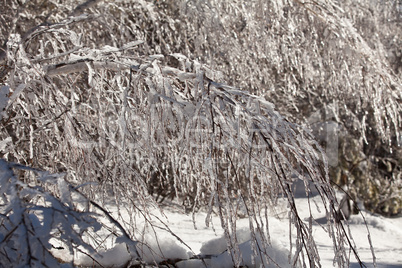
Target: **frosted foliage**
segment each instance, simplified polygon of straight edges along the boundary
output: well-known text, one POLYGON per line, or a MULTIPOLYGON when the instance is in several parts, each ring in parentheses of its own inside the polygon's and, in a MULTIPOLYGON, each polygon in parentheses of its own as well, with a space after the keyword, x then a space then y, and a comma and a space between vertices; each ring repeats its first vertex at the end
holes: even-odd
POLYGON ((374 117, 374 127, 384 141, 400 145, 400 137, 396 135, 401 125, 400 104, 396 100, 401 98, 401 85, 400 74, 401 70, 400 53, 401 42, 398 33, 401 13, 397 1, 337 1, 317 1, 313 3, 298 1, 227 1, 212 1, 192 1, 177 7, 178 14, 187 16, 191 23, 180 24, 181 32, 194 35, 193 50, 188 46, 188 52, 202 58, 213 67, 224 71, 227 77, 244 87, 274 99, 280 110, 300 120, 310 115, 309 113, 336 99, 340 100, 346 105, 340 107, 342 116, 349 121, 355 117, 360 123, 352 127, 364 136, 366 131, 363 118, 366 113, 374 117), (200 25, 195 29, 186 29, 194 25, 200 25))
MULTIPOLYGON (((294 1, 159 1, 155 3, 144 1, 88 1, 74 9, 70 5, 53 2, 35 6, 35 1, 31 1, 16 11, 10 8, 9 18, 22 17, 0 25, 1 37, 6 40, 5 53, 0 52, 1 70, 0 82, 9 85, 9 101, 0 131, 2 140, 13 142, 3 146, 4 156, 8 160, 57 172, 66 172, 66 179, 56 179, 52 188, 43 191, 36 187, 37 179, 24 173, 18 182, 35 195, 50 197, 43 200, 57 207, 54 222, 65 228, 69 226, 58 210, 75 215, 75 195, 71 185, 83 184, 81 197, 91 206, 106 213, 90 199, 95 198, 104 204, 114 198, 116 203, 130 205, 132 219, 118 217, 131 227, 126 230, 120 228, 121 235, 131 241, 136 231, 135 217, 140 215, 146 218, 150 208, 167 198, 176 199, 189 212, 205 209, 220 216, 231 260, 236 267, 243 264, 240 247, 236 237, 236 222, 241 212, 250 218, 251 241, 247 243, 262 264, 271 263, 268 211, 283 196, 289 204, 290 265, 321 266, 311 228, 312 222, 303 221, 298 214, 292 186, 295 181, 304 181, 307 198, 312 188, 322 197, 328 219, 327 233, 334 243, 334 260, 340 268, 349 265, 350 249, 360 261, 345 227, 336 214, 337 201, 328 176, 328 165, 325 154, 312 135, 301 124, 309 109, 318 109, 330 100, 343 98, 352 100, 341 107, 340 117, 356 118, 356 131, 364 136, 365 130, 360 119, 361 111, 373 109, 374 123, 381 138, 391 141, 400 128, 400 82, 388 65, 381 60, 381 55, 361 38, 347 16, 348 12, 339 7, 337 1, 317 1, 311 4, 294 1), (100 183, 96 187, 87 182, 100 183)), ((74 244, 84 245, 87 251, 101 243, 83 241, 78 231, 69 230, 61 240, 71 236, 74 244)), ((3 222, 15 226, 26 214, 14 212, 3 222)), ((73 217, 76 226, 98 217, 84 213, 73 217)), ((15 190, 6 196, 18 208, 25 208, 15 190)), ((21 225, 21 231, 32 227, 21 225)), ((13 6, 18 6, 18 1, 10 1, 13 6)), ((119 226, 117 221, 107 217, 114 224, 119 226)), ((211 224, 207 215, 206 224, 211 224)))
POLYGON ((168 54, 179 51, 183 54, 208 64, 210 68, 220 70, 213 79, 224 79, 229 84, 235 84, 274 103, 277 110, 295 122, 306 125, 314 131, 323 123, 335 122, 339 129, 335 141, 328 138, 320 144, 327 147, 327 153, 331 153, 331 180, 340 186, 344 186, 355 201, 363 200, 367 209, 388 216, 397 215, 402 212, 402 177, 401 103, 402 92, 401 70, 401 40, 400 36, 401 8, 400 1, 378 1, 374 0, 354 1, 246 1, 193 1, 159 1, 154 10, 164 23, 152 23, 146 49, 156 53, 168 54), (359 152, 350 156, 350 151, 359 152), (318 113, 318 118, 311 120, 318 113))

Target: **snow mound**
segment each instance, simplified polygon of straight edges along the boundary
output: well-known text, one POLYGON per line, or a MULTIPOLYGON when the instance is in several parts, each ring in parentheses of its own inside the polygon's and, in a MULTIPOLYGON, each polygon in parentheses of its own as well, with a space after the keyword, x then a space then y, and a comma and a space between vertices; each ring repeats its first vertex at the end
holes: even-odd
POLYGON ((177 244, 177 242, 170 238, 166 237, 158 239, 153 235, 146 235, 145 238, 146 244, 138 243, 137 248, 142 260, 146 263, 159 263, 164 260, 168 259, 169 260, 178 260, 176 259, 184 260, 189 258, 189 255, 185 249, 181 246, 177 244))
MULTIPOLYGON (((173 240, 169 238, 165 238, 157 240, 154 236, 149 235, 145 235, 144 240, 147 243, 138 243, 136 247, 142 261, 149 264, 157 264, 165 260, 185 260, 190 257, 184 248, 180 246, 173 240)), ((137 259, 137 256, 135 252, 129 252, 126 245, 123 243, 116 243, 111 249, 99 251, 99 254, 90 257, 84 254, 80 254, 75 262, 76 265, 87 267, 91 267, 94 265, 100 265, 104 267, 125 267, 131 261, 137 259)))
MULTIPOLYGON (((239 247, 243 261, 243 266, 250 267, 260 267, 262 264, 265 267, 292 267, 289 263, 289 251, 283 247, 276 241, 271 239, 271 243, 267 250, 268 260, 259 254, 254 258, 254 246, 251 239, 251 232, 245 228, 237 231, 236 235, 239 242, 239 247)), ((208 265, 213 268, 226 268, 233 267, 233 262, 230 253, 226 249, 227 245, 226 240, 223 236, 204 243, 200 250, 202 255, 212 255, 208 265), (222 252, 220 255, 213 255, 218 252, 222 252)), ((262 244, 261 239, 257 237, 257 243, 262 244)))
POLYGON ((94 265, 100 264, 104 267, 118 267, 123 266, 128 263, 131 259, 131 255, 129 253, 125 244, 116 244, 112 249, 100 251, 98 255, 90 257, 81 253, 75 263, 77 266, 91 267, 94 265))
MULTIPOLYGON (((209 241, 203 243, 201 249, 200 247, 200 251, 201 255, 211 255, 218 254, 224 252, 227 248, 227 244, 226 240, 224 236, 221 236, 221 237, 209 240, 209 241)), ((237 239, 239 243, 243 243, 250 240, 251 239, 251 235, 249 229, 243 228, 237 230, 236 235, 237 239)))

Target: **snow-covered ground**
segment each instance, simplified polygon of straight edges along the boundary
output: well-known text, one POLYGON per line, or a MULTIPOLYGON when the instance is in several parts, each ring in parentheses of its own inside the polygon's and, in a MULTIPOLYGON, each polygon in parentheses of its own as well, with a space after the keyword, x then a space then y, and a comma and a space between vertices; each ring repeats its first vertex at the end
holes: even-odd
MULTIPOLYGON (((185 214, 179 207, 173 204, 164 207, 165 221, 169 227, 191 250, 181 243, 168 232, 164 230, 163 226, 155 220, 154 224, 162 228, 140 230, 145 233, 145 241, 151 248, 138 246, 140 253, 145 260, 150 262, 154 259, 159 263, 163 257, 173 260, 178 259, 184 260, 176 263, 177 267, 205 267, 205 263, 210 267, 232 267, 230 258, 227 254, 223 253, 226 247, 226 242, 223 238, 223 233, 218 216, 214 216, 210 228, 205 225, 206 212, 200 212, 195 215, 195 225, 192 215, 185 214), (213 255, 217 256, 210 259, 205 262, 189 258, 195 254, 213 255), (159 238, 155 240, 155 234, 159 238)), ((368 229, 371 237, 377 263, 377 267, 383 268, 387 267, 391 268, 402 267, 402 217, 396 218, 386 218, 363 211, 361 215, 355 215, 348 221, 349 227, 361 259, 369 267, 374 267, 370 246, 368 240, 368 229), (364 216, 367 226, 365 224, 362 215, 364 216)), ((269 224, 272 243, 272 256, 280 267, 290 267, 287 263, 289 248, 289 227, 285 202, 280 202, 272 213, 269 224)), ((324 215, 317 211, 313 211, 313 217, 318 220, 313 227, 313 232, 322 261, 322 267, 333 267, 333 255, 332 242, 319 223, 324 215)), ((102 264, 106 266, 125 264, 130 257, 124 245, 116 243, 97 260, 102 264)), ((252 250, 249 242, 250 236, 248 229, 249 221, 245 217, 237 222, 238 236, 243 257, 246 263, 251 264, 251 254, 252 250)), ((307 198, 297 198, 296 201, 300 215, 309 216, 307 198)), ((85 255, 77 255, 76 264, 91 266, 95 263, 85 255)), ((351 255, 351 267, 360 267, 351 255)), ((317 196, 315 200, 319 206, 320 200, 317 196)), ((162 217, 155 208, 155 213, 162 217)))

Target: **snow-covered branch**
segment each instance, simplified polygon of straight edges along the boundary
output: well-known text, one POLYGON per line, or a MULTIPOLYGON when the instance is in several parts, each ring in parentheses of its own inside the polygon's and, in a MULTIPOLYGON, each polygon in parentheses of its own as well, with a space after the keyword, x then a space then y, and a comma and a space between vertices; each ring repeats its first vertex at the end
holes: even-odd
MULTIPOLYGON (((109 230, 114 227, 118 228, 126 245, 131 247, 134 259, 139 256, 135 247, 136 243, 129 238, 120 225, 105 209, 88 199, 64 180, 65 174, 53 174, 18 164, 9 163, 0 158, 0 179, 1 185, 0 189, 2 197, 0 205, 1 220, 0 229, 0 257, 2 265, 11 265, 10 267, 24 266, 35 267, 33 266, 60 267, 60 257, 65 261, 69 260, 60 255, 59 251, 68 252, 72 257, 78 252, 84 252, 89 255, 96 256, 97 252, 95 245, 100 242, 91 239, 89 233, 96 232, 105 227, 109 230), (34 186, 26 184, 16 176, 15 172, 21 173, 21 171, 32 173, 38 182, 34 186), (95 212, 100 210, 110 221, 102 221, 100 216, 95 212)), ((73 265, 73 258, 69 257, 71 263, 73 265)))

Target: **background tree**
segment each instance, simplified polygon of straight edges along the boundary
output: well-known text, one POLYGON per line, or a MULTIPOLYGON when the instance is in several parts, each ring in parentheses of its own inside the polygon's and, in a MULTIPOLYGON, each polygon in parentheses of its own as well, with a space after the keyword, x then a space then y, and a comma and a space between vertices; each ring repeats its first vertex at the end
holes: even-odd
POLYGON ((321 1, 306 3, 299 1, 249 1, 245 3, 238 1, 183 1, 179 2, 163 1, 158 6, 160 12, 170 14, 176 19, 174 26, 161 26, 158 34, 150 40, 161 40, 153 46, 155 52, 172 53, 178 50, 197 59, 222 72, 228 83, 238 85, 275 103, 277 109, 293 121, 308 126, 329 154, 332 181, 345 188, 354 199, 363 201, 367 209, 388 216, 401 213, 401 123, 401 40, 399 34, 401 19, 401 6, 399 1, 345 1, 341 3, 321 1), (166 41, 170 46, 158 45, 166 41), (180 43, 183 39, 189 41, 180 43))

